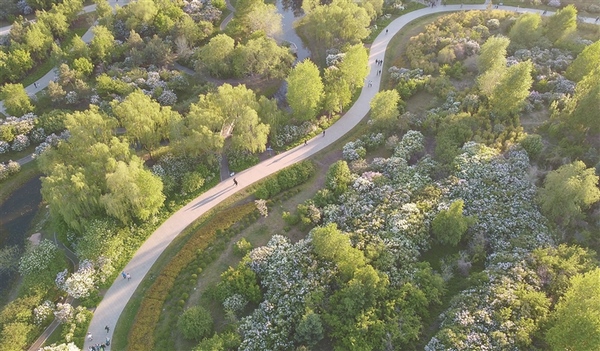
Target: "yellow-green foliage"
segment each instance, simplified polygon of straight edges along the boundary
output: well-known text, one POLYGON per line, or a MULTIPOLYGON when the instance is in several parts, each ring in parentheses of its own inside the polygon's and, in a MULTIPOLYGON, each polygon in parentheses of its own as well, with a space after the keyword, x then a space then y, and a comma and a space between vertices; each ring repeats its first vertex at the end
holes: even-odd
POLYGON ((138 351, 152 350, 154 346, 154 331, 156 327, 165 301, 169 292, 173 287, 177 277, 181 271, 197 257, 197 252, 205 250, 213 241, 218 231, 226 229, 255 210, 254 202, 250 203, 219 212, 210 222, 200 228, 173 258, 162 271, 149 289, 141 303, 128 337, 129 345, 128 349, 132 351, 138 351))

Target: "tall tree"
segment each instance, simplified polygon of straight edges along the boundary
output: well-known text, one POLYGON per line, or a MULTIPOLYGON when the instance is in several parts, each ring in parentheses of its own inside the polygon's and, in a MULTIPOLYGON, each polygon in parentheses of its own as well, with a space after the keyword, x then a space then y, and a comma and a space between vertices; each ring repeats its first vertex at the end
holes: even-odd
POLYGON ((235 40, 225 34, 219 34, 212 38, 209 43, 198 50, 197 58, 194 67, 197 72, 206 69, 208 73, 216 77, 223 77, 229 75, 231 71, 231 62, 232 56, 235 46, 235 40))
POLYGON ((576 58, 567 69, 566 76, 570 79, 577 82, 579 81, 592 72, 594 68, 598 67, 598 62, 600 62, 600 39, 594 43, 584 48, 584 49, 576 58))
POLYGON ((93 28, 93 32, 94 36, 90 43, 90 48, 93 58, 98 62, 102 62, 106 61, 111 54, 114 47, 114 37, 110 31, 105 26, 98 25, 93 28))
POLYGON ((369 73, 368 56, 367 49, 362 44, 358 44, 349 47, 345 53, 345 55, 339 65, 340 70, 344 79, 349 85, 350 90, 353 94, 358 89, 363 87, 365 79, 369 73))
POLYGON ((255 75, 273 78, 282 78, 286 76, 294 60, 293 56, 288 47, 278 46, 275 40, 265 37, 250 40, 244 45, 238 45, 233 54, 233 62, 234 70, 237 76, 255 75))
POLYGON ((144 169, 143 161, 134 155, 128 162, 118 161, 112 172, 106 174, 106 178, 107 192, 100 197, 100 201, 109 215, 120 220, 123 224, 127 224, 136 219, 141 220, 146 220, 157 213, 164 201, 165 197, 162 192, 163 186, 160 178, 153 174, 148 170, 144 169))
POLYGON ((600 132, 600 114, 597 112, 600 111, 600 68, 596 68, 579 82, 576 87, 574 96, 563 113, 566 114, 567 122, 578 129, 583 131, 582 135, 589 133, 596 133, 600 132))
POLYGON ((452 203, 447 210, 443 210, 438 213, 432 222, 432 232, 440 244, 455 246, 459 243, 472 221, 472 219, 463 215, 464 202, 460 198, 452 203))
POLYGON ((596 268, 595 270, 574 276, 571 280, 571 287, 557 304, 556 308, 551 317, 551 326, 546 333, 546 340, 553 351, 572 350, 600 350, 600 269, 596 268))
POLYGON ((546 177, 543 188, 539 189, 538 197, 543 211, 552 218, 562 224, 567 225, 574 219, 581 218, 582 212, 593 204, 600 200, 600 189, 598 189, 598 181, 599 177, 595 174, 595 168, 586 168, 586 165, 581 161, 577 161, 562 166, 556 170, 550 172, 546 177))
POLYGON ((554 15, 550 17, 546 23, 545 32, 546 37, 553 43, 555 43, 561 39, 568 37, 571 34, 577 29, 577 9, 571 4, 557 11, 554 15))
POLYGON ((28 112, 32 112, 34 108, 28 95, 25 89, 22 84, 12 84, 8 83, 0 88, 0 100, 2 100, 7 113, 13 116, 21 116, 28 112))
POLYGON ((222 139, 232 136, 232 147, 241 150, 246 150, 251 152, 264 151, 266 146, 267 137, 269 133, 269 126, 261 122, 258 115, 259 105, 254 92, 243 85, 234 87, 228 84, 224 84, 218 88, 217 93, 209 93, 200 97, 199 103, 190 105, 188 118, 210 131, 216 132, 222 139))
POLYGON ((318 6, 306 15, 302 20, 303 31, 312 43, 318 43, 324 47, 332 47, 341 48, 347 44, 358 44, 360 41, 368 36, 370 32, 368 28, 370 23, 369 15, 366 10, 354 2, 349 0, 335 0, 329 4, 318 6))
POLYGON ((139 142, 150 154, 159 146, 161 141, 168 138, 170 129, 173 122, 180 119, 177 112, 172 111, 170 107, 163 107, 140 90, 137 90, 127 96, 123 102, 113 104, 113 112, 126 130, 127 135, 131 137, 134 141, 139 142))
POLYGON ((499 81, 496 82, 491 95, 488 97, 490 110, 497 116, 504 117, 510 116, 518 113, 521 109, 525 100, 529 96, 529 92, 533 82, 531 74, 533 69, 533 65, 531 61, 525 61, 514 65, 508 68, 501 77, 499 81))
POLYGON ((533 47, 541 37, 543 34, 542 19, 540 14, 534 13, 526 13, 521 15, 520 15, 511 28, 509 33, 509 37, 511 41, 511 46, 518 48, 526 48, 533 47))
POLYGON ((400 114, 398 107, 400 100, 399 93, 395 90, 386 90, 378 92, 370 102, 371 111, 370 112, 370 116, 377 128, 385 130, 392 130, 398 128, 398 118, 400 114))
POLYGON ((496 84, 505 71, 506 69, 506 51, 510 41, 507 37, 490 37, 481 47, 478 59, 478 67, 480 74, 478 80, 479 86, 484 95, 490 95, 496 84))
POLYGON ((318 67, 312 62, 308 60, 304 60, 293 68, 287 79, 288 87, 287 96, 287 100, 292 110, 293 115, 300 120, 310 120, 316 117, 320 107, 324 92, 324 86, 320 76, 318 67))
POLYGON ((329 114, 342 112, 345 106, 346 106, 351 102, 352 96, 352 92, 350 89, 350 85, 344 78, 343 72, 337 66, 332 66, 324 69, 324 90, 323 107, 329 114))

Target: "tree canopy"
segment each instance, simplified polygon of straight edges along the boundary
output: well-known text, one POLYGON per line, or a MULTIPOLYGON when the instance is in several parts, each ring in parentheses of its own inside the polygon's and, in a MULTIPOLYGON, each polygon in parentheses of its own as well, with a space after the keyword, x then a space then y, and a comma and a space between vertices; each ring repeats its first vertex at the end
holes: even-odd
POLYGON ((288 87, 287 96, 287 100, 292 110, 293 116, 300 120, 310 120, 314 118, 319 111, 324 92, 324 86, 320 76, 318 67, 311 60, 304 60, 293 68, 287 79, 288 87))

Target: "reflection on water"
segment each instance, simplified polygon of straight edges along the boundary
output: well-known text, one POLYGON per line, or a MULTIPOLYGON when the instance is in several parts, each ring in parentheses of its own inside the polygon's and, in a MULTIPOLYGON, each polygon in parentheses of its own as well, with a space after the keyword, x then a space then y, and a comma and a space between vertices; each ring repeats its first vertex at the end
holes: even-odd
MULTIPOLYGON (((18 189, 14 191, 8 199, 4 203, 0 204, 0 248, 8 246, 16 245, 23 249, 25 245, 26 235, 32 221, 36 214, 42 199, 40 191, 41 189, 41 181, 39 177, 31 180, 26 183, 18 189)), ((0 295, 9 284, 8 276, 4 275, 0 275, 0 295)))
POLYGON ((301 8, 302 0, 278 0, 276 4, 278 11, 282 16, 282 33, 277 36, 277 39, 293 43, 297 48, 297 61, 301 61, 310 56, 310 51, 305 47, 300 38, 296 33, 294 27, 294 22, 302 17, 304 14, 301 8))

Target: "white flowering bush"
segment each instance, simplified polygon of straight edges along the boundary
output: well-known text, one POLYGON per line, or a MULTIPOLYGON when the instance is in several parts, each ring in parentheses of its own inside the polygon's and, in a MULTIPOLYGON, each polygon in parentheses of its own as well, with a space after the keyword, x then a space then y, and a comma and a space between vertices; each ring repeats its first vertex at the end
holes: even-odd
POLYGON ((78 270, 62 281, 56 281, 60 288, 75 298, 84 298, 90 295, 91 292, 96 289, 96 272, 93 263, 87 260, 85 260, 81 262, 80 261, 78 270))
POLYGON ((157 100, 161 105, 170 106, 174 105, 177 101, 177 96, 173 91, 168 89, 164 89, 160 95, 157 99, 157 100))
POLYGON ((82 351, 72 342, 68 342, 70 343, 64 343, 56 345, 57 344, 53 344, 49 346, 42 347, 39 351, 82 351))
POLYGON ((40 242, 40 244, 29 249, 20 260, 19 265, 19 271, 21 275, 28 275, 34 273, 40 272, 47 268, 50 263, 55 257, 58 251, 57 246, 49 240, 45 239, 40 242))
POLYGON ((37 143, 44 141, 46 137, 46 134, 43 128, 37 128, 32 131, 30 137, 32 142, 37 143))
POLYGON ((362 140, 355 140, 357 141, 352 141, 345 144, 342 150, 342 155, 343 159, 349 162, 364 158, 366 155, 366 149, 362 140))
POLYGON ((291 125, 284 125, 278 128, 276 137, 274 143, 274 145, 278 147, 282 147, 290 144, 300 139, 305 136, 315 132, 317 130, 317 126, 308 121, 306 121, 299 126, 291 125))
POLYGON ((34 318, 34 322, 36 325, 40 325, 50 317, 53 315, 54 311, 54 305, 51 301, 45 300, 42 304, 34 308, 33 314, 34 318))
POLYGON ((223 307, 226 312, 230 311, 236 315, 239 315, 240 311, 241 313, 247 305, 248 304, 248 300, 243 296, 239 294, 235 294, 231 296, 230 296, 225 299, 223 303, 223 307))
POLYGON ((67 303, 58 303, 56 304, 56 308, 54 311, 54 315, 57 320, 61 323, 69 323, 73 318, 75 314, 75 310, 71 304, 67 303))
POLYGON ((0 181, 7 179, 10 176, 20 171, 20 164, 17 162, 10 160, 5 164, 0 162, 0 181))
POLYGON ((23 150, 30 145, 30 141, 28 137, 26 135, 20 134, 16 136, 15 135, 11 148, 14 151, 21 151, 23 150))
POLYGON ((10 149, 10 144, 8 142, 4 141, 0 141, 0 154, 3 154, 9 151, 10 149))

